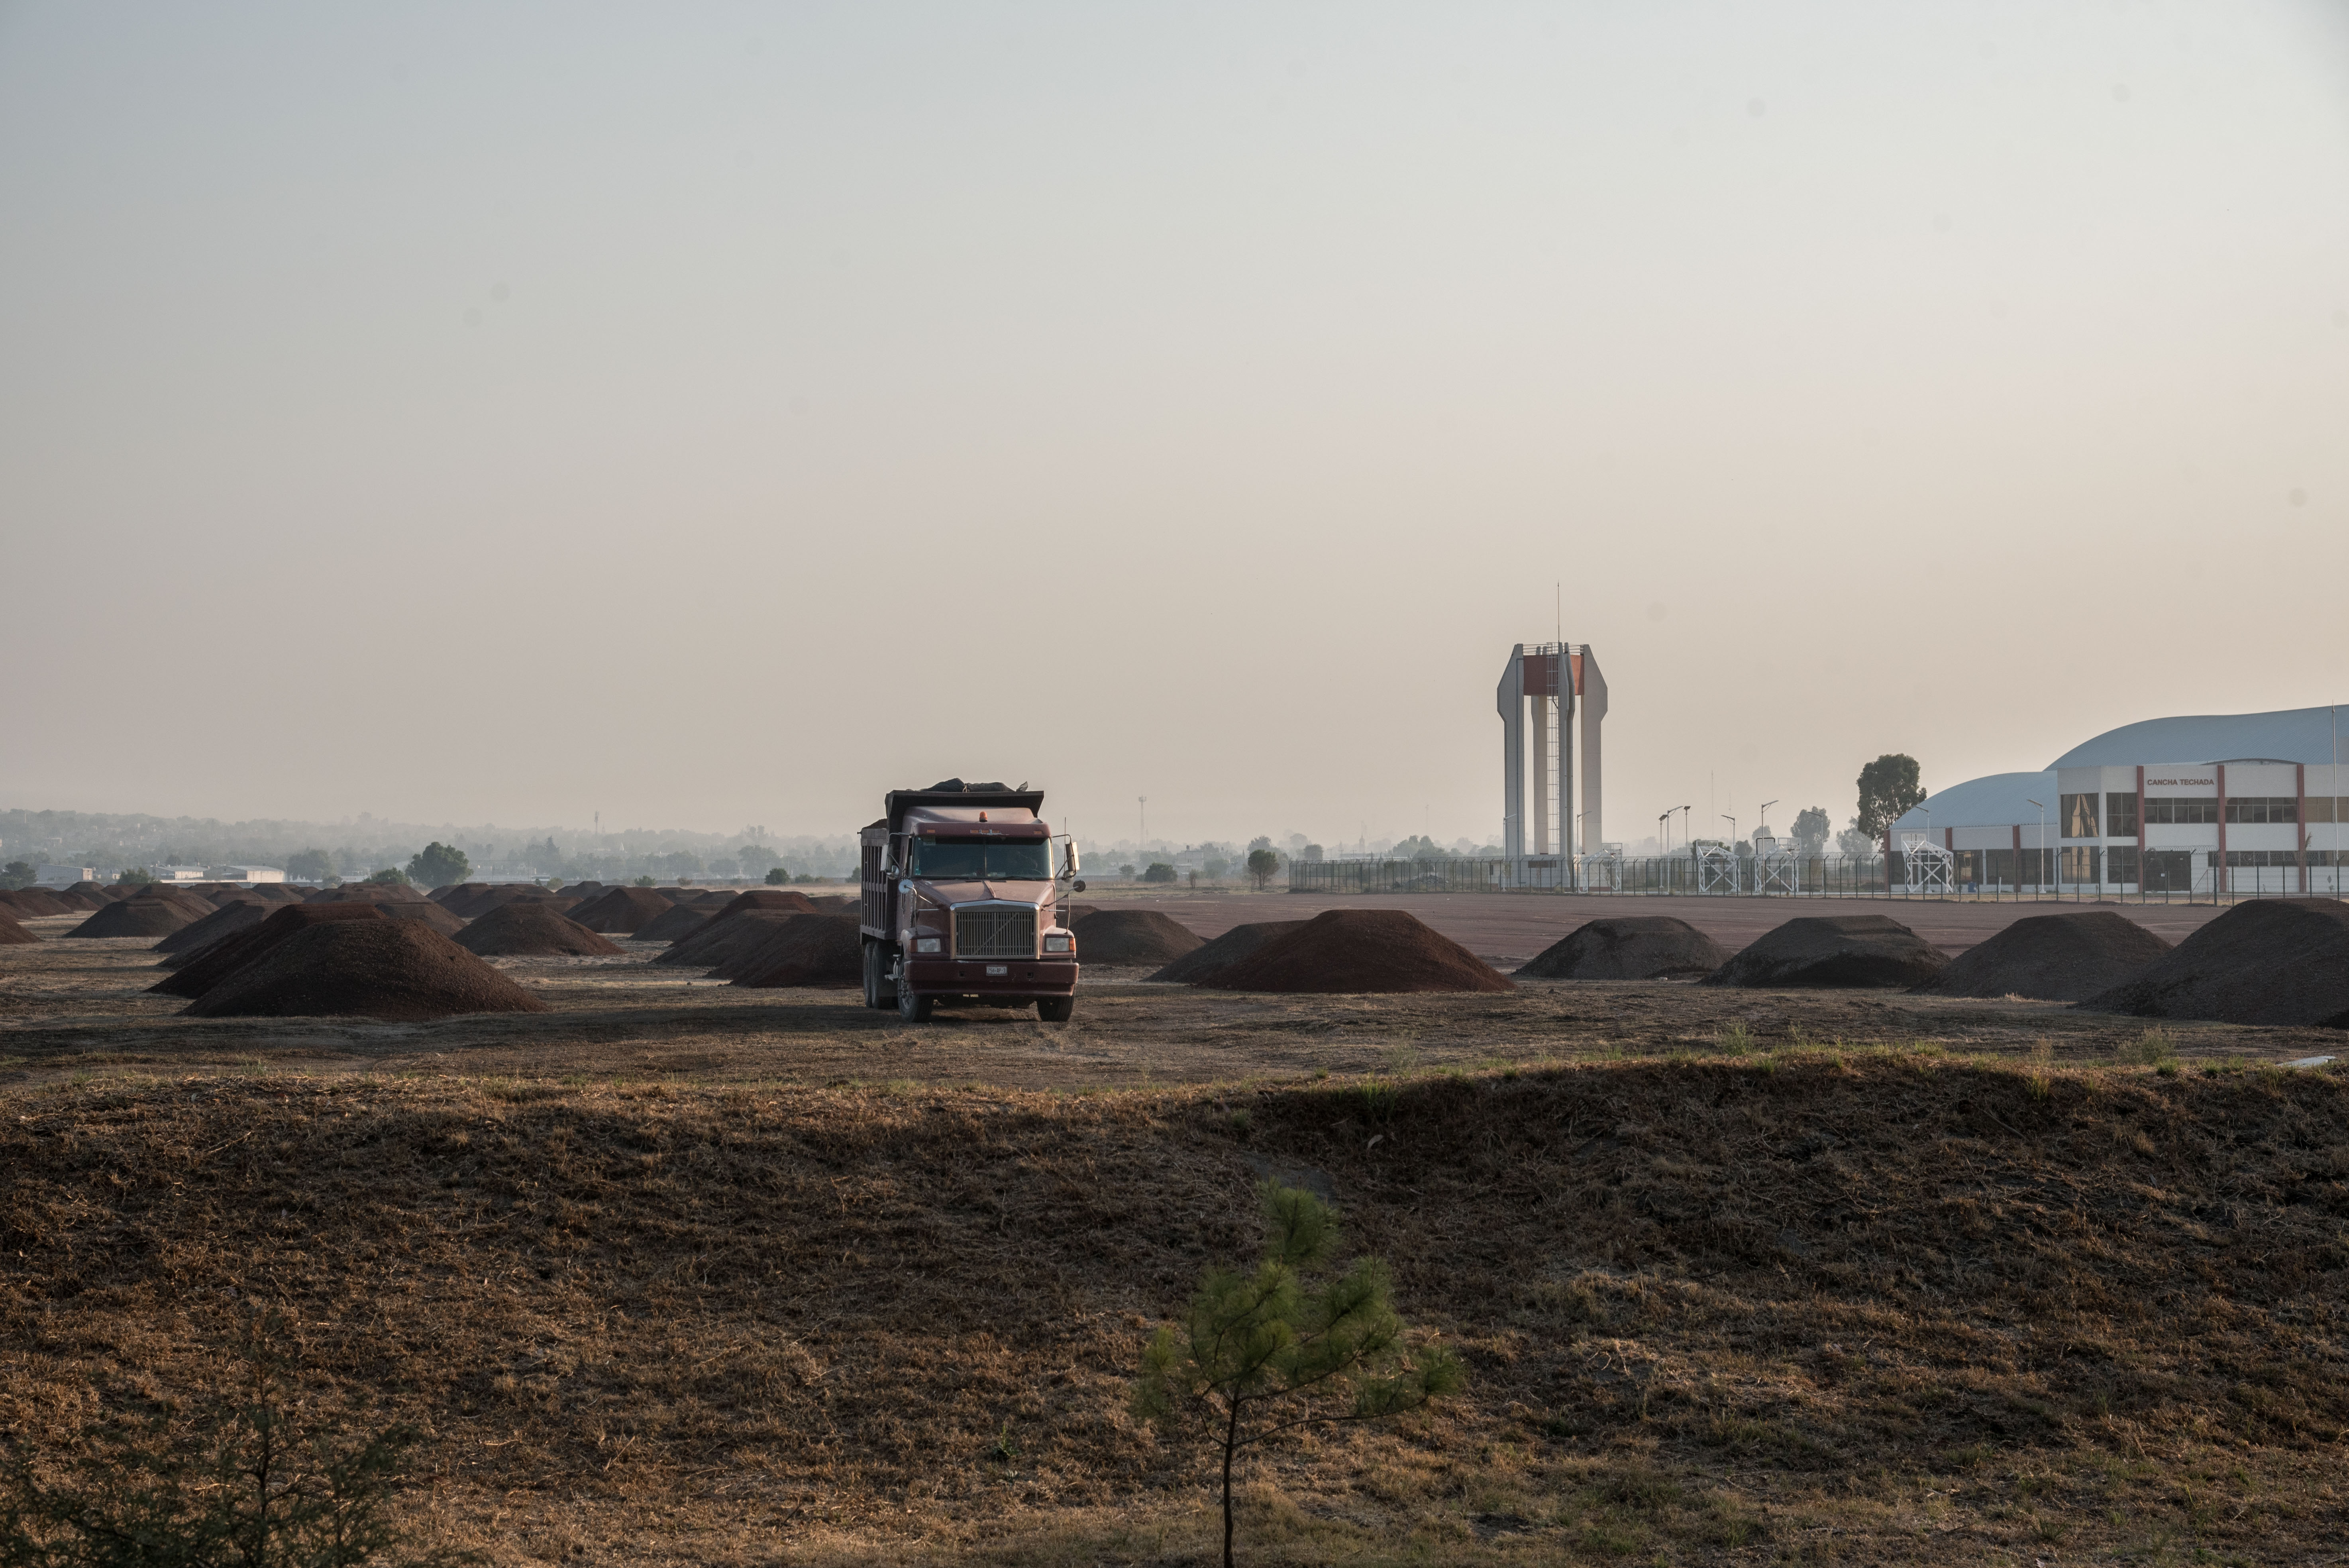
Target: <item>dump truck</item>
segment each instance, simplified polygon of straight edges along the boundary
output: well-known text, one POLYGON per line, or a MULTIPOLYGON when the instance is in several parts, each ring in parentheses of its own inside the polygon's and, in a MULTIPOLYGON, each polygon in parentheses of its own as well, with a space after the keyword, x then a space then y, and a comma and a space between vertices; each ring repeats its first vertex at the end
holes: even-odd
POLYGON ((861 831, 861 926, 865 1005, 915 1022, 926 1020, 939 1003, 1035 1008, 1044 1022, 1070 1019, 1080 971, 1076 938, 1061 919, 1066 892, 1083 891, 1073 840, 1054 834, 1041 817, 1043 791, 947 779, 927 789, 890 791, 883 817, 861 831))

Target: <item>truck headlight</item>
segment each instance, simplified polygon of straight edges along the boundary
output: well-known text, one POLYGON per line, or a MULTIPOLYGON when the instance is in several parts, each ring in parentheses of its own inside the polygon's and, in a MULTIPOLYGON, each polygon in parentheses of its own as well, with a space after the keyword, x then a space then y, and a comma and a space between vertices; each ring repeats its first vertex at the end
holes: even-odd
POLYGON ((933 954, 941 953, 943 949, 943 939, 935 936, 917 937, 915 946, 917 954, 933 954))
POLYGON ((1073 947, 1073 938, 1069 934, 1047 934, 1042 940, 1042 950, 1048 954, 1066 954, 1071 952, 1073 947))

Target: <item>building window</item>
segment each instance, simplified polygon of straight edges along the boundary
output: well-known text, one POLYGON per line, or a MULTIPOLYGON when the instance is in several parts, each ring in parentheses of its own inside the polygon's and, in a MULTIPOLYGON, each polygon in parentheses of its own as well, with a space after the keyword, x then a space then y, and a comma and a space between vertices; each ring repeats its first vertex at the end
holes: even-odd
POLYGON ((2060 836, 2068 839, 2095 838, 2099 836, 2097 821, 2097 796, 2093 793, 2059 795, 2060 836))
POLYGON ((2016 851, 2011 850, 1992 850, 1985 851, 1986 861, 1985 880, 1988 884, 1997 886, 2011 886, 2014 884, 2016 851))
POLYGON ((2135 846, 2116 846, 2106 849, 2106 880, 2115 883, 2133 883, 2138 882, 2138 851, 2135 846))
POLYGON ((2216 797, 2168 797, 2149 796, 2144 799, 2144 820, 2148 825, 2188 824, 2215 824, 2220 820, 2216 797))
POLYGON ((2054 851, 2050 850, 2028 849, 2019 851, 2006 851, 2014 857, 2017 885, 2044 885, 2050 882, 2054 851))
POLYGON ((2095 883, 2098 882, 2097 870, 2099 851, 2094 847, 2074 847, 2062 850, 2062 882, 2068 883, 2095 883))
POLYGON ((2134 837, 2138 831, 2138 797, 2133 792, 2108 792, 2106 796, 2105 837, 2134 837))
POLYGON ((1986 851, 1958 851, 1953 853, 1952 880, 1961 885, 1981 885, 1984 880, 1982 861, 1986 851))
POLYGON ((2335 798, 2329 796, 2309 796, 2305 801, 2305 812, 2303 820, 2309 822, 2333 822, 2337 820, 2335 798))
POLYGON ((2139 884, 2145 892, 2192 892, 2193 853, 2189 851, 2147 851, 2143 857, 2143 872, 2139 884))
POLYGON ((2257 851, 2230 850, 2225 856, 2230 868, 2297 866, 2300 862, 2300 851, 2257 851))
POLYGON ((2232 797, 2227 801, 2225 817, 2228 822, 2243 824, 2292 823, 2298 820, 2298 799, 2293 797, 2232 797))

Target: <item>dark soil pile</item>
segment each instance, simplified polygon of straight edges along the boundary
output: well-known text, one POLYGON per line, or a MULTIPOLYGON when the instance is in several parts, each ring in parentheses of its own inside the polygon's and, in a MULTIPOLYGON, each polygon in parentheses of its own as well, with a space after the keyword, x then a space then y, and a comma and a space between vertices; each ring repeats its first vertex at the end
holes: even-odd
POLYGON ((39 887, 0 892, 0 907, 4 907, 15 917, 19 919, 46 917, 78 912, 75 906, 67 903, 56 894, 39 887))
POLYGON ((395 882, 348 882, 334 887, 321 889, 307 895, 305 902, 312 903, 355 902, 389 903, 399 902, 429 902, 409 884, 395 882))
POLYGON ((1151 981, 1206 984, 1212 976, 1255 952, 1268 942, 1302 927, 1308 922, 1301 921, 1255 923, 1237 926, 1161 968, 1148 977, 1151 981))
POLYGON ((713 927, 716 922, 752 909, 782 910, 797 913, 815 913, 818 907, 806 894, 785 889, 753 889, 730 897, 722 895, 717 905, 695 904, 682 906, 699 918, 699 923, 674 935, 653 938, 649 929, 639 933, 640 938, 678 941, 713 927))
POLYGON ((631 935, 673 906, 672 900, 654 889, 635 887, 615 888, 571 911, 568 917, 589 930, 605 934, 631 935))
POLYGON ((810 895, 811 903, 816 911, 823 913, 861 914, 862 905, 861 893, 810 895))
POLYGON ((635 940, 673 943, 690 934, 709 923, 713 916, 709 910, 691 905, 678 904, 658 915, 634 934, 635 940))
POLYGON ((257 883, 243 891, 250 895, 259 897, 273 904, 285 904, 304 902, 306 895, 303 890, 282 883, 257 883))
POLYGON ((176 971, 148 989, 150 993, 191 997, 200 996, 254 961, 264 956, 296 934, 319 924, 373 922, 387 918, 379 906, 365 901, 318 904, 301 904, 280 907, 254 927, 223 937, 203 948, 182 954, 166 964, 176 971))
POLYGON ((1110 965, 1164 965, 1206 946, 1204 939, 1162 913, 1146 910, 1118 910, 1092 913, 1080 917, 1069 927, 1076 934, 1078 956, 1081 963, 1110 965))
POLYGON ((2112 911, 2083 910, 2026 917, 1959 954, 1937 978, 1915 988, 1918 992, 1947 995, 1992 998, 2011 995, 2075 1003, 2133 979, 2172 952, 2172 944, 2112 911))
POLYGON ((2087 1011, 2256 1025, 2349 1026, 2349 905, 2329 900, 2263 900, 2238 904, 2197 930, 2140 975, 2078 1004, 2087 1011))
POLYGON ((35 944, 42 940, 27 931, 7 913, 0 913, 0 945, 16 945, 35 944))
POLYGON ((81 908, 91 909, 106 900, 109 890, 108 885, 92 881, 84 881, 70 885, 59 895, 67 899, 88 901, 77 905, 81 908))
POLYGON ((458 945, 478 955, 521 956, 543 955, 605 956, 622 954, 623 949, 610 940, 573 922, 541 901, 521 900, 507 903, 473 921, 455 938, 458 945))
POLYGON ((1930 982, 1947 967, 1948 958, 1906 927, 1884 915, 1803 916, 1787 922, 1749 944, 1701 983, 1707 985, 1764 987, 1913 987, 1930 982))
POLYGON ((257 901, 235 901, 219 907, 210 914, 178 930, 156 944, 156 952, 166 954, 188 954, 211 943, 259 923, 272 912, 271 907, 257 901))
POLYGON ((862 943, 858 915, 810 914, 788 922, 778 934, 775 941, 759 949, 761 961, 756 967, 744 966, 745 972, 729 976, 734 985, 755 987, 854 987, 862 985, 862 943))
POLYGON ((712 969, 731 964, 771 939, 781 926, 806 916, 801 912, 786 909, 751 909, 727 917, 678 942, 651 960, 655 965, 712 969))
POLYGON ((319 923, 293 935, 192 1002, 185 1012, 193 1016, 358 1016, 393 1020, 420 1020, 468 1014, 544 1012, 546 1006, 509 977, 419 921, 393 919, 319 923))
POLYGON ((1519 977, 1590 980, 1639 980, 1684 977, 1700 978, 1720 968, 1730 956, 1717 943, 1682 920, 1667 916, 1608 917, 1586 923, 1515 972, 1519 977))
POLYGON ((199 919, 173 902, 160 899, 131 899, 109 903, 65 934, 72 938, 160 937, 171 934, 199 919))
POLYGON ((465 922, 440 905, 425 901, 384 901, 376 906, 391 918, 420 923, 444 935, 452 936, 464 927, 465 922))
MULTIPOLYGON (((1322 913, 1201 984, 1216 988, 1238 991, 1335 993, 1508 992, 1514 984, 1455 942, 1431 929, 1407 912, 1388 910, 1332 910, 1322 913)), ((1085 956, 1081 934, 1080 957, 1085 956)))
POLYGON ((430 895, 431 900, 467 918, 479 913, 481 910, 471 906, 493 885, 481 882, 465 882, 435 889, 430 895))

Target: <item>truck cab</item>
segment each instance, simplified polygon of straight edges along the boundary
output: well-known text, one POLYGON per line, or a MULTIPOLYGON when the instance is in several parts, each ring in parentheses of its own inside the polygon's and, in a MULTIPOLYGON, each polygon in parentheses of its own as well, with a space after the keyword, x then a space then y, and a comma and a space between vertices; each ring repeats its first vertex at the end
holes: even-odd
POLYGON ((886 796, 885 817, 861 830, 863 970, 866 1006, 926 1021, 938 1002, 1035 1008, 1044 1022, 1070 1019, 1080 970, 1075 936, 1060 919, 1064 892, 1081 891, 1073 841, 1055 836, 1040 816, 1043 792, 948 780, 926 789, 893 791, 886 796))

